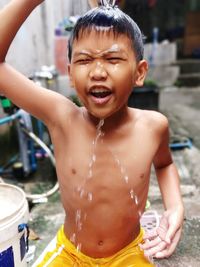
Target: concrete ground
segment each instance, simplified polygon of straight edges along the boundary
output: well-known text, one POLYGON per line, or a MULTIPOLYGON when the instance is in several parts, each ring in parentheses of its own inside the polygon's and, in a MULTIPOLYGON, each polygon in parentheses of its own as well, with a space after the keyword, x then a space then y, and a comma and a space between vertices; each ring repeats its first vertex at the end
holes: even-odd
MULTIPOLYGON (((179 171, 181 179, 181 186, 183 199, 185 207, 185 218, 182 238, 176 251, 169 259, 158 261, 159 265, 165 267, 169 266, 172 267, 191 267, 200 266, 200 207, 199 203, 200 199, 200 139, 200 125, 199 121, 200 105, 200 88, 167 88, 160 94, 160 110, 169 118, 171 135, 172 140, 184 140, 187 138, 191 138, 193 142, 193 147, 177 151, 173 151, 173 156, 179 171)), ((157 187, 154 181, 152 182, 149 193, 149 197, 153 207, 159 211, 162 209, 159 192, 156 197, 157 187)))
MULTIPOLYGON (((169 267, 195 267, 200 266, 200 204, 200 130, 199 115, 200 111, 200 88, 165 88, 160 91, 159 109, 169 118, 171 135, 172 140, 184 140, 191 137, 193 141, 193 146, 189 148, 173 151, 173 156, 178 168, 181 178, 181 188, 186 211, 182 238, 175 253, 168 259, 156 261, 157 266, 169 267)), ((30 228, 36 233, 32 235, 32 239, 38 239, 30 241, 31 249, 36 249, 34 255, 34 259, 37 259, 41 252, 52 238, 53 238, 64 219, 64 215, 58 192, 48 199, 47 203, 34 205, 31 210, 30 228)), ((161 198, 154 174, 152 174, 150 189, 149 194, 149 198, 151 205, 150 209, 157 210, 160 215, 163 210, 161 198)), ((30 267, 34 260, 29 263, 30 267)))

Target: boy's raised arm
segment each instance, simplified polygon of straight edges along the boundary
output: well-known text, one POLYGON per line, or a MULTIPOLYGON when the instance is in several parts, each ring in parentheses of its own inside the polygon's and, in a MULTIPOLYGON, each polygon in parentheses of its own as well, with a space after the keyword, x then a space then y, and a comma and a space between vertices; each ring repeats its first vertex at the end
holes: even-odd
POLYGON ((1 35, 0 42, 0 60, 2 63, 5 59, 6 55, 11 43, 20 27, 35 7, 44 1, 45 0, 11 0, 0 12, 0 21, 1 19, 0 27, 0 37, 1 35))
MULTIPOLYGON (((0 12, 0 81, 0 93, 3 94, 13 101, 16 105, 24 109, 40 119, 50 126, 57 119, 56 106, 58 110, 58 106, 54 104, 59 102, 59 106, 62 106, 62 103, 66 104, 66 98, 57 93, 40 87, 21 74, 6 63, 5 61, 8 50, 16 34, 23 23, 29 15, 38 5, 45 0, 11 0, 0 12)), ((22 59, 23 61, 23 54, 22 59)))

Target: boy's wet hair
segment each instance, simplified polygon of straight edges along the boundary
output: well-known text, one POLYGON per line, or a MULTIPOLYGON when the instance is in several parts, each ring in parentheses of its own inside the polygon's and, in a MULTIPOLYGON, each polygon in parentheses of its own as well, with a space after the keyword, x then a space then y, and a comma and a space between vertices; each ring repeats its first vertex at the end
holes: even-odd
POLYGON ((117 6, 111 7, 100 6, 96 8, 92 9, 79 18, 73 30, 72 31, 68 46, 68 56, 70 63, 71 61, 73 45, 74 40, 78 40, 82 35, 90 33, 92 30, 96 30, 98 32, 103 32, 103 31, 112 33, 116 36, 122 34, 127 36, 130 40, 136 56, 136 60, 139 61, 143 59, 144 49, 143 42, 144 38, 137 24, 126 14, 120 10, 117 6))

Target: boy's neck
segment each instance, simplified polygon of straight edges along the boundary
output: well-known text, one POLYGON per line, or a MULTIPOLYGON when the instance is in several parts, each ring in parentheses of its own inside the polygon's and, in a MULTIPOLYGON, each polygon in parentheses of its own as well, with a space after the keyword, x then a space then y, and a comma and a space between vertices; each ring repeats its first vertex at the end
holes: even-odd
POLYGON ((130 109, 126 106, 124 106, 124 107, 110 116, 106 118, 98 118, 94 116, 85 109, 84 112, 84 117, 89 121, 87 122, 91 123, 96 129, 98 125, 100 121, 100 120, 104 120, 103 128, 108 131, 121 126, 125 124, 131 117, 130 109))

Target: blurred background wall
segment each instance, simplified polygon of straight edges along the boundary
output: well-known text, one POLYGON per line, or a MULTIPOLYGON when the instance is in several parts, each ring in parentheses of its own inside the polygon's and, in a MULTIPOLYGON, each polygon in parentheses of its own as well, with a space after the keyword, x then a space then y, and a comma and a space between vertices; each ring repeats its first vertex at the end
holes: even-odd
MULTIPOLYGON (((56 0, 49 1, 49 0, 43 3, 42 5, 35 9, 26 22, 21 28, 16 37, 12 45, 6 60, 16 68, 25 74, 28 75, 43 65, 49 65, 54 64, 54 33, 55 29, 59 23, 63 18, 84 13, 89 7, 86 0, 56 0)), ((0 9, 7 3, 11 0, 0 0, 0 9)))

